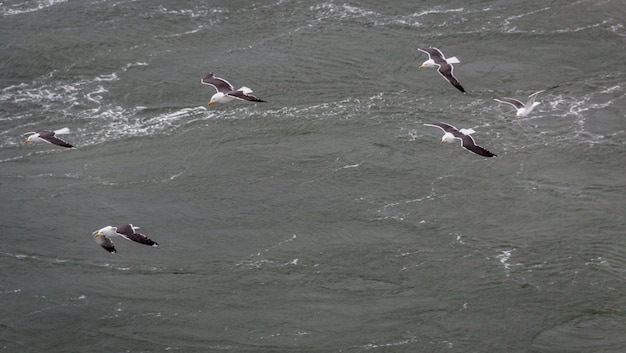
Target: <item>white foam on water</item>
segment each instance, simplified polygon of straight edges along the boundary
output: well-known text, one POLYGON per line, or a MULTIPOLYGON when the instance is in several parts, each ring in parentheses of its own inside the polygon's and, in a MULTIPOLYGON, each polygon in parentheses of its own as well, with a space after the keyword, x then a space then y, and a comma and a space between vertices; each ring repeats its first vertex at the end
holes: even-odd
POLYGON ((0 2, 0 15, 5 16, 10 16, 17 15, 34 12, 48 8, 57 4, 63 3, 69 0, 36 0, 34 1, 25 1, 15 4, 9 4, 6 2, 0 2))

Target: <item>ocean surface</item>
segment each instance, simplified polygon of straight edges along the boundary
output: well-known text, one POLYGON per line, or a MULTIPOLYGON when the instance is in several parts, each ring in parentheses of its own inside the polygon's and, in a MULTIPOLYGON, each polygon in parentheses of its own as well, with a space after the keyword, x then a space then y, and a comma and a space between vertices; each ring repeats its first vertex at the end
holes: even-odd
POLYGON ((7 352, 560 352, 626 352, 626 2, 619 0, 439 1, 231 0, 227 1, 13 0, 0 2, 0 351, 7 352), (92 232, 105 226, 131 223, 160 244, 156 249, 115 237, 116 254, 108 253, 92 240, 92 232), (237 87, 248 86, 267 103, 236 102, 206 106, 214 89, 199 82, 210 71, 237 87), (485 159, 453 144, 438 144, 443 132, 423 124, 441 121, 473 130, 476 142, 499 156, 485 159), (426 57, 417 46, 433 46, 460 60, 453 71, 468 93, 463 95, 432 69, 417 70, 426 57), (70 128, 63 138, 77 147, 68 149, 46 143, 24 144, 24 132, 70 128), (515 119, 515 109, 491 99, 504 96, 525 100, 531 93, 559 85, 538 95, 539 106, 527 117, 515 119))

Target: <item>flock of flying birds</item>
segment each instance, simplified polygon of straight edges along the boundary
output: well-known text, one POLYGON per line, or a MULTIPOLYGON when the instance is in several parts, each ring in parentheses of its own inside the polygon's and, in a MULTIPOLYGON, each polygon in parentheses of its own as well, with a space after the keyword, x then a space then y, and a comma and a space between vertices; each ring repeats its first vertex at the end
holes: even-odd
MULTIPOLYGON (((453 65, 461 62, 455 57, 446 58, 439 49, 431 47, 425 48, 418 48, 418 50, 425 53, 430 57, 418 68, 436 68, 441 75, 456 88, 465 94, 466 92, 453 73, 453 65)), ((497 155, 480 146, 476 145, 474 140, 470 135, 475 132, 473 129, 459 129, 447 123, 441 122, 423 125, 437 127, 445 131, 440 143, 453 142, 458 139, 461 143, 462 147, 471 152, 486 157, 495 157, 497 155)), ((512 105, 516 110, 516 118, 528 116, 536 106, 541 103, 535 101, 537 95, 547 90, 541 90, 530 95, 526 104, 517 99, 504 97, 500 98, 494 97, 494 100, 498 102, 512 105)), ((559 87, 555 86, 548 89, 559 87)))
MULTIPOLYGON (((151 246, 158 246, 158 244, 143 234, 135 231, 140 228, 129 224, 114 226, 107 226, 92 233, 95 242, 111 253, 117 253, 111 237, 118 236, 128 240, 151 246)), ((201 79, 201 83, 214 87, 217 92, 210 98, 209 106, 215 103, 226 103, 235 99, 256 102, 266 102, 253 95, 250 88, 243 86, 237 90, 226 80, 215 76, 212 72, 201 79)), ((476 144, 471 134, 476 132, 472 129, 458 129, 452 125, 444 122, 423 124, 425 125, 440 128, 444 133, 440 143, 449 143, 459 140, 463 148, 475 154, 486 157, 495 157, 495 154, 476 144)), ((453 73, 454 68, 452 64, 457 64, 461 62, 455 57, 446 58, 439 49, 431 47, 422 47, 417 49, 427 54, 429 58, 418 68, 436 68, 440 75, 457 89, 465 94, 465 90, 453 73)), ((75 147, 57 136, 71 133, 68 127, 56 130, 46 130, 25 133, 26 139, 25 144, 32 142, 46 142, 66 148, 73 148, 75 147)), ((500 98, 494 97, 495 101, 513 106, 516 110, 516 118, 528 116, 539 103, 535 101, 537 95, 547 90, 559 87, 556 86, 536 92, 530 95, 526 103, 516 99, 504 97, 500 98)))

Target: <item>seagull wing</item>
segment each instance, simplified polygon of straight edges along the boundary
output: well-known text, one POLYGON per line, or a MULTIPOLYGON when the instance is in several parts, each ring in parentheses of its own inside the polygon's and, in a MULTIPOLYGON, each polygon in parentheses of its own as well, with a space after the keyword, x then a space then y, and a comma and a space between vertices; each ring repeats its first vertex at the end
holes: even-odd
POLYGON ((480 146, 476 145, 474 139, 470 136, 472 135, 464 135, 461 137, 461 144, 463 148, 473 153, 486 157, 494 157, 497 156, 493 153, 480 146))
POLYGON ((532 106, 538 94, 539 94, 548 90, 553 89, 559 87, 557 86, 553 86, 553 87, 535 92, 528 96, 529 98, 527 104, 525 105, 529 107, 532 106))
POLYGON ((437 123, 433 123, 423 124, 426 126, 430 126, 437 127, 446 132, 453 134, 456 138, 461 138, 465 135, 460 132, 457 128, 447 123, 439 122, 437 123))
POLYGON ((539 94, 548 90, 554 89, 560 87, 557 85, 546 89, 535 92, 528 96, 529 98, 526 104, 527 107, 532 107, 538 94, 539 94))
POLYGON ((227 81, 221 78, 217 77, 215 77, 213 73, 210 73, 201 80, 202 85, 203 84, 210 85, 214 87, 218 92, 227 93, 234 90, 234 87, 227 81))
POLYGON ((62 147, 73 148, 74 146, 63 140, 55 136, 55 133, 51 131, 41 131, 43 132, 39 132, 39 137, 52 144, 54 144, 62 147))
POLYGON ((122 237, 128 240, 134 241, 143 244, 151 246, 157 246, 158 244, 147 237, 143 234, 134 232, 136 228, 131 225, 133 224, 125 224, 127 225, 122 225, 115 227, 117 228, 116 232, 122 237))
POLYGON ((461 91, 461 92, 466 93, 466 92, 459 82, 453 74, 453 66, 444 61, 444 63, 440 65, 437 71, 448 81, 455 87, 461 91))
POLYGON ((225 94, 227 95, 237 99, 250 101, 261 102, 267 102, 264 100, 260 99, 253 95, 247 94, 240 90, 236 90, 238 91, 232 91, 225 94))
POLYGON ((526 105, 522 102, 516 99, 512 98, 506 98, 504 97, 500 98, 496 98, 494 97, 493 99, 498 102, 512 105, 513 106, 518 109, 524 108, 525 106, 526 105))
POLYGON ((443 54, 439 49, 430 47, 428 48, 418 48, 418 50, 428 54, 429 58, 433 60, 435 64, 440 65, 447 64, 447 63, 443 54))
POLYGON ((533 98, 534 101, 534 97, 541 93, 547 91, 545 90, 541 90, 536 92, 535 92, 528 96, 529 98, 533 98))

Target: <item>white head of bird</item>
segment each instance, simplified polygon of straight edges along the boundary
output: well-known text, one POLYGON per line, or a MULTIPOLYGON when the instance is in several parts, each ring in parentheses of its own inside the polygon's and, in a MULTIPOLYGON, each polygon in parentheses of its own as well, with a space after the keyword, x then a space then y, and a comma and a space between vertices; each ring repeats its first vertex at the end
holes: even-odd
POLYGON ((111 226, 107 226, 97 231, 93 232, 94 239, 102 235, 107 236, 114 236, 118 233, 116 233, 116 228, 111 226))
POLYGON ((222 92, 218 92, 213 95, 208 103, 208 106, 210 106, 215 103, 225 103, 233 99, 234 98, 229 97, 223 93, 222 92))
POLYGON ((36 133, 27 137, 27 139, 23 142, 26 144, 31 143, 29 142, 40 141, 42 140, 36 133))

